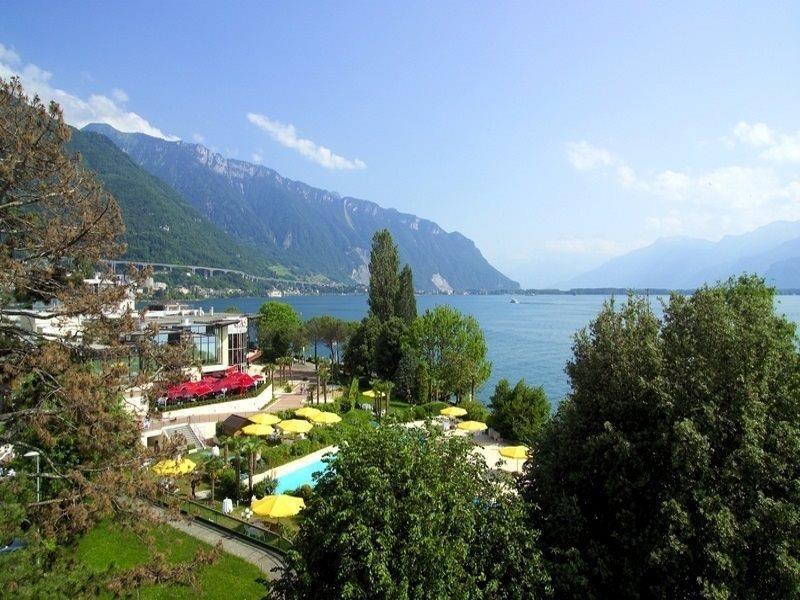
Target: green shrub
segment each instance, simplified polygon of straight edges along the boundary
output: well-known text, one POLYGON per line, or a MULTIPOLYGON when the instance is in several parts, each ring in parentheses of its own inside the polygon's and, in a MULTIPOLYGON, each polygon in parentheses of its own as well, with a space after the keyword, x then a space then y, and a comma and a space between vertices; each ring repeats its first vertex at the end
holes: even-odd
POLYGON ((307 501, 310 499, 313 493, 313 487, 309 484, 305 484, 288 493, 289 495, 296 496, 302 498, 307 501))
POLYGON ((253 494, 258 497, 262 497, 268 495, 273 494, 277 486, 277 480, 269 476, 264 479, 253 486, 253 494))
POLYGON ((467 411, 467 414, 462 419, 467 420, 486 422, 489 417, 489 411, 485 405, 475 400, 463 400, 457 405, 467 411))
POLYGON ((241 483, 237 481, 236 472, 232 469, 224 469, 217 482, 217 493, 218 497, 223 498, 228 497, 235 501, 236 501, 243 497, 245 488, 241 483))

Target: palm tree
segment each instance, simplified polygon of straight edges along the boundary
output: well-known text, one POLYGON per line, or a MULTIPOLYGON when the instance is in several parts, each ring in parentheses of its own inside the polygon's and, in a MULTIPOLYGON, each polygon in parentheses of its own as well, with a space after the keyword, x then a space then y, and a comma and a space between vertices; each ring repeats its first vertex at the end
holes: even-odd
POLYGON ((211 502, 214 503, 215 497, 215 490, 216 482, 223 471, 227 466, 221 458, 217 457, 212 457, 207 461, 205 463, 204 470, 209 479, 211 486, 211 502))
POLYGON ((269 379, 272 390, 272 395, 274 399, 274 375, 276 368, 276 363, 268 362, 262 367, 262 371, 264 374, 268 374, 269 379))
MULTIPOLYGON (((331 363, 329 359, 320 358, 317 364, 316 372, 317 372, 318 389, 320 384, 322 385, 324 400, 327 404, 327 384, 330 378, 331 372, 331 363)), ((317 396, 319 404, 319 392, 317 396)))
POLYGON ((292 356, 288 356, 283 360, 285 360, 288 367, 289 376, 289 380, 293 380, 292 366, 293 368, 293 358, 292 356))
POLYGON ((262 440, 257 437, 249 436, 244 438, 242 444, 242 449, 244 453, 248 458, 248 482, 249 496, 252 497, 253 491, 253 478, 257 457, 259 453, 264 447, 262 440))
POLYGON ((275 376, 275 370, 276 366, 275 363, 268 363, 261 367, 261 372, 268 376, 270 385, 274 384, 275 376))

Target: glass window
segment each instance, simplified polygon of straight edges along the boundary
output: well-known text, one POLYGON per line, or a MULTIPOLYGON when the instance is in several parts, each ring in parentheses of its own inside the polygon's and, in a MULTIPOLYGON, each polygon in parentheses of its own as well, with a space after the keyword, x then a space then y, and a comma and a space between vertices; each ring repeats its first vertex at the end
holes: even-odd
POLYGON ((247 333, 228 334, 228 366, 243 365, 246 363, 247 344, 247 333))

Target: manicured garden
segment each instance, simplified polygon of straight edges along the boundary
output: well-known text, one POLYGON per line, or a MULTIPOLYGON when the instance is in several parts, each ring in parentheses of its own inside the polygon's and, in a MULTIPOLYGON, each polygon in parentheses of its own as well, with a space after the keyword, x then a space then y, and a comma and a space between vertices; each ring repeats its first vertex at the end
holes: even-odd
MULTIPOLYGON (((243 598, 262 598, 265 591, 263 583, 264 574, 256 567, 233 555, 223 553, 214 564, 198 567, 198 590, 179 584, 146 586, 139 591, 138 597, 148 599, 243 598)), ((101 523, 83 537, 78 544, 76 556, 90 570, 97 573, 109 571, 113 572, 131 568, 146 562, 149 558, 147 545, 132 532, 123 530, 106 523, 101 523)), ((174 564, 190 560, 198 550, 208 550, 209 546, 167 525, 159 525, 152 530, 155 551, 163 552, 168 562, 174 564)), ((109 591, 102 596, 113 597, 109 591)))

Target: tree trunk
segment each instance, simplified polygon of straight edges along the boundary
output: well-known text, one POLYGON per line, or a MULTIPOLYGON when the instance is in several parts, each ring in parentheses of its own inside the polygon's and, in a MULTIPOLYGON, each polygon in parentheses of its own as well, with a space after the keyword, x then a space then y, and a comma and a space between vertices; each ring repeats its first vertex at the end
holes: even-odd
POLYGON ((213 476, 211 479, 211 499, 212 505, 213 505, 215 498, 215 479, 213 476))
POLYGON ((238 502, 240 494, 241 467, 241 454, 237 449, 236 464, 236 501, 238 502))

